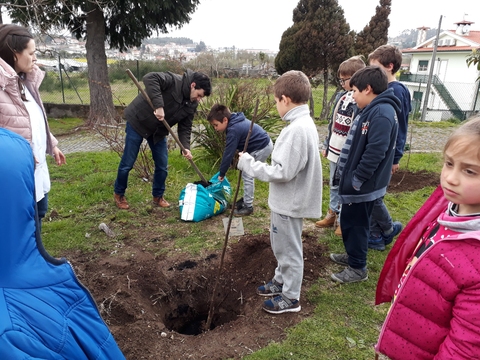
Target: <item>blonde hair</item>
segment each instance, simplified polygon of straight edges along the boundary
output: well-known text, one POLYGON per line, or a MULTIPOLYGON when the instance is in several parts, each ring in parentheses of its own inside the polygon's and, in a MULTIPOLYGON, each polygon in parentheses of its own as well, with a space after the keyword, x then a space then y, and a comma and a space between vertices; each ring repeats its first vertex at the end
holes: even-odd
POLYGON ((357 56, 354 56, 346 60, 341 63, 337 72, 337 76, 339 77, 343 75, 344 76, 353 76, 354 73, 359 70, 366 67, 366 65, 361 54, 357 56))
POLYGON ((480 160, 480 116, 478 116, 468 120, 455 130, 449 137, 444 147, 443 152, 444 155, 449 148, 454 146, 456 151, 461 151, 468 148, 471 149, 472 143, 470 140, 472 136, 477 138, 474 144, 478 145, 477 146, 477 155, 480 160))

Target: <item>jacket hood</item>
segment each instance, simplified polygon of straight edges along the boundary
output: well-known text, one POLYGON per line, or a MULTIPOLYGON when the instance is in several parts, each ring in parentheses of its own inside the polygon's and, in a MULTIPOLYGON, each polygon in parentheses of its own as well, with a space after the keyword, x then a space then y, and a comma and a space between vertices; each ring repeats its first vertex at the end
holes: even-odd
POLYGON ((67 262, 65 259, 59 260, 52 257, 46 253, 37 230, 35 218, 34 173, 34 157, 29 143, 22 137, 6 129, 0 128, 0 174, 0 188, 9 190, 0 192, 0 241, 0 288, 20 288, 41 287, 69 277, 67 269, 63 266, 53 266, 67 262))
POLYGON ((363 113, 366 114, 367 113, 379 103, 387 103, 392 105, 398 117, 401 112, 401 103, 399 99, 395 96, 393 89, 389 88, 374 98, 370 104, 366 106, 363 110, 363 113))
POLYGON ((3 75, 12 76, 17 76, 17 75, 13 68, 8 64, 1 58, 0 59, 0 71, 3 75))
POLYGON ((193 81, 194 72, 192 70, 188 69, 184 73, 182 81, 182 94, 184 98, 190 100, 191 91, 190 86, 193 81))
POLYGON ((242 112, 238 112, 236 113, 232 113, 228 123, 230 124, 228 125, 233 125, 240 122, 245 120, 246 119, 244 113, 242 112))

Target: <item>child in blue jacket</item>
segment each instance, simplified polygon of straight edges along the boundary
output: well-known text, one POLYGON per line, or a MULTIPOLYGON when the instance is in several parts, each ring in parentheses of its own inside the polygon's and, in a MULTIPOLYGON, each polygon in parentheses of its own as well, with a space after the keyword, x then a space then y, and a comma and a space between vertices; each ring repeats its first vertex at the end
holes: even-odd
POLYGON ((340 222, 346 254, 331 254, 330 258, 335 262, 346 267, 343 271, 330 275, 333 280, 342 283, 348 283, 368 280, 366 262, 370 232, 370 220, 375 200, 384 196, 388 187, 395 151, 395 146, 398 128, 397 114, 400 110, 400 102, 391 89, 387 89, 388 81, 385 71, 377 66, 368 66, 356 72, 349 81, 354 92, 353 96, 360 110, 353 123, 341 152, 337 166, 336 176, 339 180, 339 194, 342 204, 340 222))
POLYGON ((106 324, 103 320, 91 295, 75 276, 72 266, 64 258, 58 259, 51 256, 46 252, 40 237, 38 213, 34 193, 34 157, 29 144, 23 137, 0 127, 0 188, 4 190, 0 192, 0 235, 0 359, 76 359, 121 360, 125 358, 116 343, 106 324))
MULTIPOLYGON (((227 106, 219 104, 215 104, 208 114, 207 119, 217 132, 225 132, 226 136, 226 143, 221 162, 218 180, 223 181, 237 150, 243 151, 248 133, 252 122, 246 118, 242 112, 235 113, 231 113, 227 106)), ((246 151, 256 160, 264 162, 272 152, 273 148, 273 144, 267 132, 258 124, 254 124, 251 133, 246 151)), ((254 178, 243 172, 242 177, 244 188, 244 193, 243 198, 238 202, 237 207, 234 211, 234 215, 239 216, 246 216, 253 213, 254 185, 254 178)))

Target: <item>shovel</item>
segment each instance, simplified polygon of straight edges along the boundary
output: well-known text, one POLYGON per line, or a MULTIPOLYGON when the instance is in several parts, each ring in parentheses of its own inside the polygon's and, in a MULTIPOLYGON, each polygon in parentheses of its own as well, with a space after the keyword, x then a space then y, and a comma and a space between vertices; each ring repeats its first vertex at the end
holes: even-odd
MULTIPOLYGON (((130 70, 130 69, 125 70, 129 76, 133 81, 145 99, 149 104, 154 111, 156 110, 148 95, 142 87, 136 78, 130 70)), ((185 153, 186 151, 185 147, 181 143, 177 136, 173 131, 165 119, 161 120, 163 124, 175 141, 179 146, 182 152, 185 153)), ((209 186, 210 184, 203 175, 195 164, 192 159, 188 159, 195 171, 199 176, 201 180, 201 185, 205 187, 209 186)))
MULTIPOLYGON (((236 189, 232 203, 232 207, 228 221, 221 258, 216 279, 214 285, 210 301, 209 311, 205 327, 205 330, 210 330, 211 324, 213 318, 214 310, 214 298, 219 280, 221 274, 229 236, 233 217, 234 209, 236 206, 236 202, 239 190, 241 180, 242 176, 242 171, 239 171, 238 180, 236 189)), ((257 99, 256 105, 253 116, 245 143, 244 147, 243 152, 246 152, 248 144, 256 118, 259 104, 259 100, 257 99)))

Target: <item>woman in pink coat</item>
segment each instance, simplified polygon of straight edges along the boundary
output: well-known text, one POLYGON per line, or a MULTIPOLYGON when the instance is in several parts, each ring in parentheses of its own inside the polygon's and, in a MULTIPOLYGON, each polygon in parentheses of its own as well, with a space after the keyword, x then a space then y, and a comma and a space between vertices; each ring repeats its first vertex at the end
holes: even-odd
POLYGON ((376 304, 393 300, 391 307, 382 328, 376 348, 377 353, 382 353, 395 360, 408 359, 420 360, 425 359, 480 359, 480 116, 461 125, 450 137, 444 148, 444 163, 441 174, 441 184, 413 218, 401 234, 388 256, 381 273, 377 287, 376 304))
POLYGON ((48 195, 51 185, 46 159, 46 153, 54 156, 56 163, 61 165, 66 163, 64 155, 57 146, 58 142, 50 132, 45 112, 38 90, 45 74, 36 66, 35 41, 29 31, 24 27, 12 24, 0 25, 0 127, 6 128, 24 137, 31 145, 36 162, 35 173, 35 195, 37 203, 38 213, 40 220, 45 216, 48 206, 48 195))

